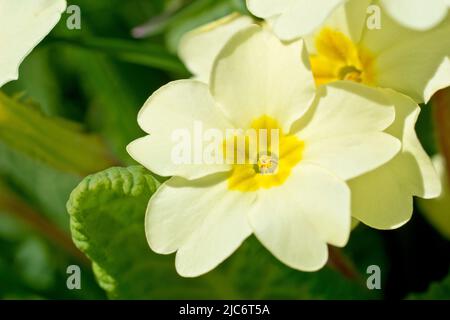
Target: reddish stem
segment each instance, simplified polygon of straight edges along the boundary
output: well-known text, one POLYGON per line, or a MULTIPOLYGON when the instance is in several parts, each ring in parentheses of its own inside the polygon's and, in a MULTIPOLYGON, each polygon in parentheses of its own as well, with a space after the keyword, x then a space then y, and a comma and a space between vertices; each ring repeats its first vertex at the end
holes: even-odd
POLYGON ((350 260, 346 257, 342 253, 341 249, 335 247, 329 246, 329 255, 328 266, 334 269, 350 280, 357 281, 359 282, 362 278, 350 260))
POLYGON ((438 140, 439 144, 440 151, 445 160, 448 178, 449 183, 450 181, 450 88, 448 88, 440 91, 435 94, 432 100, 435 127, 438 140))

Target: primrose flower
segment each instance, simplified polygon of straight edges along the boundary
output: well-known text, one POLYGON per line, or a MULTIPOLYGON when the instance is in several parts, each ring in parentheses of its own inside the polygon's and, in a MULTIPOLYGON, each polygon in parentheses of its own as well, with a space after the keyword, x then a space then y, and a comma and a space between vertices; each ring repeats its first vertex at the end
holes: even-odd
MULTIPOLYGON (((350 0, 317 0, 313 1, 307 0, 247 0, 248 10, 256 16, 267 20, 272 26, 275 32, 281 39, 290 41, 310 34, 328 18, 336 8, 350 0)), ((367 13, 370 5, 378 5, 384 9, 395 21, 405 27, 420 31, 424 31, 435 27, 447 17, 448 11, 450 4, 450 0, 412 0, 356 0, 367 13)))
MULTIPOLYGON (((387 131, 403 142, 402 151, 391 161, 373 172, 369 173, 348 182, 352 190, 352 210, 354 218, 368 225, 378 229, 395 229, 406 223, 411 217, 413 210, 413 195, 427 199, 436 198, 441 193, 441 184, 428 156, 423 149, 417 137, 414 129, 420 110, 419 106, 410 98, 402 94, 386 89, 378 89, 380 94, 386 97, 396 109, 396 121, 387 131)), ((356 65, 360 65, 362 60, 369 70, 372 66, 369 57, 364 56, 366 52, 362 49, 360 54, 351 50, 352 46, 346 46, 350 42, 343 34, 326 29, 326 33, 337 36, 343 43, 340 47, 334 48, 332 47, 340 42, 331 37, 323 40, 321 46, 331 48, 337 52, 334 56, 339 56, 338 52, 345 52, 347 48, 349 59, 341 57, 339 67, 349 72, 344 79, 369 85, 371 73, 359 75, 352 67, 345 66, 347 61, 357 60, 356 65)), ((322 84, 339 81, 340 77, 321 78, 316 62, 318 59, 325 67, 336 62, 332 60, 323 59, 314 54, 311 58, 313 62, 313 72, 315 69, 316 83, 322 84)), ((207 46, 207 43, 201 43, 201 38, 197 38, 196 46, 201 47, 207 46)), ((222 37, 217 37, 216 42, 222 41, 223 47, 228 38, 222 37)), ((214 29, 205 29, 203 33, 213 33, 214 29)), ((342 17, 334 16, 335 21, 344 21, 342 17)), ((204 64, 211 64, 216 57, 209 57, 211 61, 204 64)), ((211 72, 205 67, 207 78, 211 72)), ((203 34, 203 40, 209 37, 203 34)), ((447 76, 443 72, 443 77, 447 76)))
MULTIPOLYGON (((156 252, 162 254, 176 253, 176 269, 182 276, 193 277, 210 271, 232 254, 248 236, 254 234, 273 255, 290 267, 306 271, 313 271, 322 267, 328 259, 327 244, 343 246, 347 243, 351 226, 351 199, 350 190, 346 182, 373 170, 395 157, 401 149, 401 141, 384 131, 393 124, 395 113, 392 103, 375 89, 349 82, 339 82, 316 89, 303 42, 283 43, 269 31, 253 25, 235 34, 220 52, 214 63, 209 84, 193 80, 175 81, 161 88, 150 97, 139 114, 138 123, 150 135, 132 142, 128 147, 129 154, 148 169, 162 176, 171 176, 150 199, 146 216, 146 234, 149 245, 156 252), (203 128, 224 131, 231 127, 237 134, 231 138, 242 138, 243 130, 252 129, 258 131, 258 137, 274 129, 279 133, 277 148, 258 149, 256 161, 251 163, 222 162, 206 164, 201 161, 180 164, 173 161, 173 134, 182 127, 196 136, 195 122, 202 122, 203 128)), ((210 138, 192 143, 193 149, 202 149, 210 138)), ((220 153, 220 147, 210 150, 212 154, 220 153)))
POLYGON ((310 55, 312 70, 317 84, 322 85, 341 80, 357 82, 370 86, 392 88, 390 89, 377 89, 396 107, 396 122, 386 131, 402 141, 402 150, 395 158, 378 169, 357 178, 349 182, 352 193, 352 216, 369 226, 379 229, 396 229, 410 220, 413 210, 413 196, 429 199, 438 197, 441 192, 441 184, 435 169, 416 136, 415 125, 421 109, 416 102, 428 101, 436 91, 450 84, 450 65, 448 57, 450 50, 450 41, 443 38, 450 30, 450 24, 446 23, 435 29, 425 32, 419 32, 403 28, 387 16, 383 17, 383 27, 379 30, 367 30, 365 10, 369 1, 351 0, 336 10, 312 36, 306 38, 310 55))
POLYGON ((450 33, 450 19, 438 27, 428 31, 420 32, 405 28, 400 25, 386 15, 382 17, 380 29, 367 29, 366 24, 366 7, 372 1, 362 0, 350 0, 335 10, 322 26, 315 31, 312 36, 306 38, 308 49, 310 53, 312 68, 317 84, 323 84, 338 80, 353 80, 371 86, 390 88, 409 96, 419 103, 428 101, 435 92, 450 85, 450 33))
POLYGON ((19 66, 24 59, 31 51, 53 28, 57 23, 66 7, 66 0, 0 0, 0 87, 9 81, 17 79, 19 66))
MULTIPOLYGON (((402 94, 386 89, 378 89, 380 94, 390 101, 395 107, 397 116, 394 124, 386 131, 402 141, 402 151, 391 161, 373 172, 368 173, 349 182, 352 192, 352 210, 354 218, 363 222, 368 225, 378 229, 392 229, 400 227, 410 219, 413 211, 413 195, 427 199, 436 198, 441 193, 441 184, 429 158, 423 149, 415 133, 415 126, 420 110, 419 106, 410 98, 402 94)), ((326 66, 334 61, 323 60, 315 55, 311 57, 316 68, 316 83, 321 84, 341 80, 337 77, 321 78, 314 63, 317 59, 326 66)), ((368 84, 370 80, 370 75, 349 72, 345 79, 368 84)), ((349 49, 349 57, 356 60, 369 61, 364 55, 365 50, 359 55, 349 49)), ((324 40, 324 45, 340 43, 332 38, 324 40)), ((351 60, 342 58, 340 67, 349 70, 352 68, 346 68, 344 61, 351 60)), ((345 35, 325 30, 333 35, 338 34, 337 38, 341 39, 345 35)), ((196 44, 200 47, 207 46, 207 42, 202 44, 199 38, 196 44)), ((348 39, 344 38, 342 48, 352 48, 346 45, 348 39)), ((214 32, 213 29, 205 29, 205 33, 214 32)), ((334 48, 335 52, 346 52, 338 48, 334 48)), ((222 38, 223 44, 228 39, 222 38)), ((366 63, 369 69, 371 63, 366 63)), ((204 40, 209 37, 203 36, 204 40)), ((216 58, 210 57, 212 61, 216 58)), ((220 40, 219 36, 216 41, 220 40)))

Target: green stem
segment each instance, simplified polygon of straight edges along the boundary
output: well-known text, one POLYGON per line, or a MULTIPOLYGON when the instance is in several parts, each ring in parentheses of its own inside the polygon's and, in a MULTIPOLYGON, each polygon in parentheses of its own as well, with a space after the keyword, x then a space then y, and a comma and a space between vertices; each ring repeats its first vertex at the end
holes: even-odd
POLYGON ((59 42, 77 47, 96 51, 122 61, 133 64, 141 65, 168 72, 173 73, 178 77, 187 78, 190 74, 178 57, 168 52, 166 48, 162 46, 142 41, 111 38, 101 38, 92 36, 84 37, 69 37, 61 36, 51 38, 51 41, 59 42))

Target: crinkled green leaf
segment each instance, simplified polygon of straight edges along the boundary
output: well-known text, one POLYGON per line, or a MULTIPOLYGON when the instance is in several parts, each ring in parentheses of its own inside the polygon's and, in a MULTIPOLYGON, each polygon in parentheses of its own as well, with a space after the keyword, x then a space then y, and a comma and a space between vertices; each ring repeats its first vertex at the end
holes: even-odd
POLYGON ((422 293, 415 293, 410 295, 407 299, 414 300, 450 300, 450 272, 441 282, 431 284, 427 291, 422 293))
POLYGON ((174 257, 154 254, 149 248, 145 238, 144 219, 147 204, 149 199, 158 186, 158 182, 141 166, 126 168, 113 168, 86 178, 73 192, 67 206, 70 214, 72 235, 75 243, 93 262, 94 269, 101 287, 105 289, 111 298, 130 299, 214 299, 238 299, 243 298, 270 299, 353 299, 374 297, 373 293, 361 285, 356 284, 327 268, 317 273, 303 273, 290 269, 279 262, 252 237, 230 258, 218 268, 204 276, 193 279, 183 278, 176 274, 174 264, 174 257))

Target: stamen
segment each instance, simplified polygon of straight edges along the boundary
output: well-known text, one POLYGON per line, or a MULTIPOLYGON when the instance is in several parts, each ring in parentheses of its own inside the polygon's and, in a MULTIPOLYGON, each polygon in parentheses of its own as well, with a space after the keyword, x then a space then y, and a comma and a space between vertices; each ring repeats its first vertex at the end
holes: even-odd
POLYGON ((258 160, 256 165, 255 166, 255 172, 260 174, 263 175, 271 175, 275 174, 278 170, 278 158, 275 154, 271 154, 263 153, 258 156, 258 160))
POLYGON ((362 71, 353 66, 344 66, 339 72, 339 78, 342 80, 346 80, 358 82, 362 82, 362 71))

